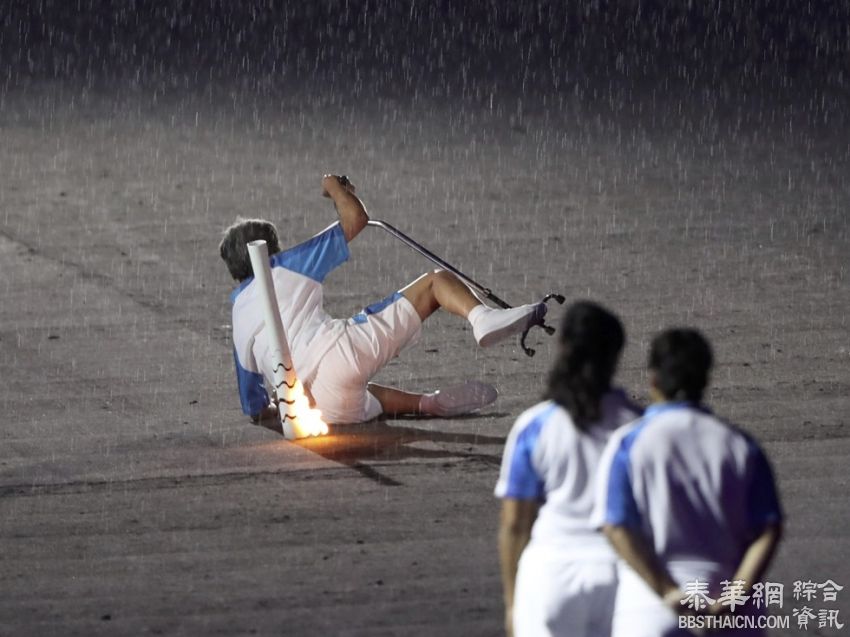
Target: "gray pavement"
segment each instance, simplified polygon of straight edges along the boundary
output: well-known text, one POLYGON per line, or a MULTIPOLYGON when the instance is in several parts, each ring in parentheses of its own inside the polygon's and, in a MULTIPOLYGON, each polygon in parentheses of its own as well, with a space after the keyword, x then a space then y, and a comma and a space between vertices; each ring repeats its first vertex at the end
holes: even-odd
MULTIPOLYGON (((740 104, 725 114, 672 98, 668 112, 647 109, 611 110, 600 104, 526 105, 519 117, 511 104, 408 102, 375 97, 352 104, 317 95, 260 98, 234 89, 208 93, 86 92, 51 83, 34 83, 5 93, 0 111, 0 540, 0 634, 5 635, 488 635, 499 634, 502 613, 495 541, 498 506, 492 497, 503 441, 517 413, 536 401, 554 352, 551 340, 536 336, 537 356, 528 360, 514 342, 481 352, 464 323, 446 316, 429 319, 421 343, 391 364, 378 378, 411 389, 431 389, 461 378, 488 378, 502 393, 496 404, 479 415, 451 420, 392 419, 358 427, 334 427, 329 438, 292 443, 247 422, 238 409, 229 337, 229 280, 215 250, 220 231, 238 215, 272 217, 291 243, 307 238, 336 218, 318 188, 323 172, 349 173, 374 217, 389 220, 514 303, 528 302, 554 290, 607 303, 622 316, 630 337, 619 380, 644 401, 644 351, 654 331, 672 324, 698 325, 714 341, 718 363, 708 402, 763 441, 774 464, 788 516, 788 533, 768 579, 786 584, 784 615, 791 615, 794 580, 850 582, 848 479, 850 390, 849 171, 847 128, 823 127, 813 113, 789 104, 740 104)), ((326 306, 343 317, 402 285, 430 265, 372 229, 352 246, 352 261, 328 280, 326 306)), ((834 604, 811 604, 849 614, 846 590, 834 604)), ((844 634, 818 627, 775 634, 844 634)))

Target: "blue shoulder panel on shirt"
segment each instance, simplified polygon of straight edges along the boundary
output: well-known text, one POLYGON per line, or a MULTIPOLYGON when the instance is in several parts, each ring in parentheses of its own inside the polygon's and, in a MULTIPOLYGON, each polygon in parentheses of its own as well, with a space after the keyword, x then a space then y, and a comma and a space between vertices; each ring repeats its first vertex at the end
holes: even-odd
POLYGON ((622 440, 618 449, 612 461, 608 480, 605 513, 605 524, 636 528, 640 526, 640 516, 632 489, 630 460, 629 455, 638 431, 645 426, 645 421, 622 440))
POLYGON ((249 371, 243 368, 234 349, 234 360, 236 369, 237 381, 243 413, 253 416, 260 413, 269 403, 269 398, 264 386, 262 375, 258 373, 249 371))
POLYGON ((543 479, 538 474, 533 464, 533 454, 543 427, 557 406, 553 405, 536 416, 518 435, 511 460, 504 497, 516 499, 545 501, 545 485, 543 479))
POLYGON ((350 255, 347 242, 341 225, 338 222, 312 238, 294 247, 276 254, 271 259, 271 267, 282 267, 308 277, 320 283, 324 280, 331 271, 346 261, 350 255))
POLYGON ((240 293, 252 282, 254 277, 252 276, 240 282, 238 286, 231 292, 230 297, 231 304, 235 304, 237 298, 240 293))

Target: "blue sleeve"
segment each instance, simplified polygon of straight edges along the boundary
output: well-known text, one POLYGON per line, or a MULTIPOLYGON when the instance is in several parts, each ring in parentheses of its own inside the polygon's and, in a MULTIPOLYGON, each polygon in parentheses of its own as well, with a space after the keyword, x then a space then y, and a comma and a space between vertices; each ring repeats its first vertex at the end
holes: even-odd
POLYGON ((545 501, 545 485, 534 466, 533 461, 533 453, 539 437, 545 418, 538 417, 521 432, 518 436, 510 458, 506 484, 501 497, 515 499, 545 501))
POLYGON ((348 259, 350 255, 347 242, 341 225, 336 223, 310 239, 294 247, 276 254, 270 259, 272 267, 282 267, 308 277, 318 282, 322 283, 329 273, 348 259))
POLYGON ((750 452, 751 472, 751 480, 748 497, 749 522, 752 533, 756 535, 762 532, 767 525, 780 522, 783 516, 773 473, 769 463, 764 453, 755 443, 751 442, 750 452))
POLYGON ((246 415, 253 416, 259 414, 263 409, 269 405, 269 398, 264 386, 262 374, 246 370, 240 363, 234 348, 234 358, 236 370, 237 380, 242 410, 246 415))
POLYGON ((606 502, 604 518, 604 524, 634 528, 639 528, 641 524, 641 517, 634 496, 631 478, 630 452, 635 435, 631 434, 624 438, 612 461, 607 484, 606 502))

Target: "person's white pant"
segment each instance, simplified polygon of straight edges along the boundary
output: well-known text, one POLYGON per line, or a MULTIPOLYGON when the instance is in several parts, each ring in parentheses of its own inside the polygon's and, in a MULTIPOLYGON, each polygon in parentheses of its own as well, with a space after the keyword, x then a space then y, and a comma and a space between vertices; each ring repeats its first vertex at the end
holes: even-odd
POLYGON ((416 342, 421 333, 422 322, 413 305, 399 293, 395 293, 352 319, 334 319, 344 324, 344 332, 325 355, 319 365, 315 377, 311 380, 309 389, 326 422, 337 424, 366 422, 380 415, 382 411, 381 403, 365 388, 374 375, 402 350, 416 342))
MULTIPOLYGON (((684 628, 679 628, 679 618, 646 583, 634 570, 621 561, 618 565, 619 586, 616 599, 612 625, 612 637, 694 637, 694 633, 684 628)), ((697 579, 708 582, 717 582, 723 578, 724 569, 709 563, 700 564, 688 563, 684 564, 669 564, 668 569, 674 579, 682 586, 697 579)), ((764 631, 760 629, 734 629, 711 632, 712 637, 760 637, 764 635, 764 631)), ((751 606, 743 610, 739 609, 738 615, 752 610, 751 606)))
POLYGON ((691 633, 678 629, 678 617, 644 581, 639 575, 625 564, 620 563, 618 570, 620 584, 617 593, 611 633, 613 637, 692 637, 691 633))
POLYGON ((617 584, 616 566, 613 558, 607 559, 601 556, 597 558, 581 559, 575 546, 563 551, 550 546, 537 546, 532 542, 527 546, 520 559, 516 581, 513 615, 514 637, 549 637, 559 636, 582 637, 607 637, 610 633, 611 623, 617 584))

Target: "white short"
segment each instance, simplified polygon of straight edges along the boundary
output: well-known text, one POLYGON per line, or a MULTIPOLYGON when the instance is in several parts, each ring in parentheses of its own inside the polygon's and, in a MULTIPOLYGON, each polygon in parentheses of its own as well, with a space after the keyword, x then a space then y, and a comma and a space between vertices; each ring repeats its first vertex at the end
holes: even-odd
POLYGON ((609 636, 617 586, 616 564, 614 558, 586 559, 577 558, 574 549, 560 556, 557 548, 536 545, 532 542, 526 547, 519 561, 516 583, 513 613, 514 633, 516 637, 553 637, 562 635, 596 637, 609 636))
POLYGON ((325 421, 337 424, 357 423, 371 420, 383 412, 379 402, 366 388, 368 382, 375 374, 406 347, 417 341, 421 333, 421 320, 413 305, 397 291, 389 297, 368 307, 351 319, 341 320, 345 326, 344 332, 323 358, 310 385, 310 391, 325 421))
POLYGON ((635 571, 621 562, 618 567, 618 573, 620 584, 616 598, 611 637, 693 637, 691 633, 678 628, 678 617, 645 582, 635 571))
MULTIPOLYGON (((680 628, 678 615, 670 609, 634 570, 621 561, 618 565, 619 586, 616 598, 612 627, 612 637, 693 637, 694 633, 684 628, 680 628)), ((722 573, 735 571, 732 567, 722 568, 710 563, 692 561, 668 563, 667 568, 673 578, 682 588, 689 582, 700 581, 717 583, 725 577, 722 573)), ((742 627, 710 632, 712 637, 764 637, 764 629, 742 627)), ((736 614, 763 614, 750 604, 745 604, 744 609, 738 608, 736 614)), ((716 598, 717 592, 712 590, 711 595, 716 598)))

